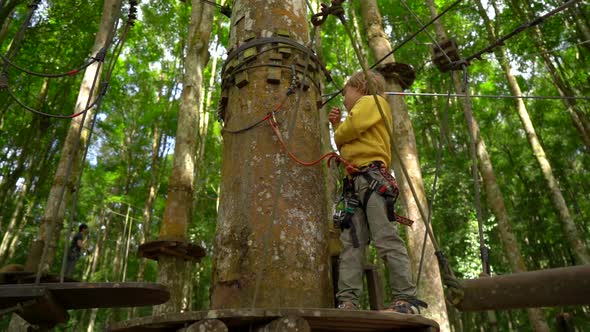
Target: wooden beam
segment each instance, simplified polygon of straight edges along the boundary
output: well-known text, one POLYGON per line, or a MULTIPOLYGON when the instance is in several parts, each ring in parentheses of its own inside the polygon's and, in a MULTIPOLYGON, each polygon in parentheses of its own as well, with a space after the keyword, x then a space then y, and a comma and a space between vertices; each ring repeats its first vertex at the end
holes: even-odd
POLYGON ((590 265, 576 266, 543 270, 466 280, 460 281, 465 293, 464 297, 457 307, 460 311, 475 311, 498 310, 524 308, 578 305, 590 305, 590 265))

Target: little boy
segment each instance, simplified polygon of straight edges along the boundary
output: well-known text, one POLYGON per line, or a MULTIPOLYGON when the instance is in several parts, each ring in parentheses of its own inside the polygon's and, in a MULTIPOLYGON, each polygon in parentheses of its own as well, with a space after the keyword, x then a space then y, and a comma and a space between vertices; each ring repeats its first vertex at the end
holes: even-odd
POLYGON ((344 180, 344 197, 348 197, 347 206, 352 207, 348 220, 341 223, 342 232, 340 237, 343 247, 340 258, 337 300, 338 308, 354 310, 359 308, 358 302, 363 286, 363 268, 365 256, 365 249, 370 239, 372 239, 380 257, 384 260, 389 271, 390 283, 393 294, 393 302, 385 311, 413 314, 419 314, 418 306, 426 307, 426 303, 416 299, 416 288, 412 280, 410 262, 404 243, 398 234, 393 211, 393 203, 397 195, 397 189, 388 169, 391 161, 391 151, 390 138, 385 125, 386 120, 392 127, 392 117, 390 107, 382 95, 385 89, 385 80, 378 72, 370 71, 368 77, 372 82, 385 119, 382 118, 374 97, 370 92, 366 77, 363 72, 357 72, 349 79, 344 88, 344 105, 349 112, 347 118, 341 124, 341 110, 333 107, 329 115, 329 119, 335 129, 334 136, 336 144, 343 158, 355 165, 359 169, 344 180))

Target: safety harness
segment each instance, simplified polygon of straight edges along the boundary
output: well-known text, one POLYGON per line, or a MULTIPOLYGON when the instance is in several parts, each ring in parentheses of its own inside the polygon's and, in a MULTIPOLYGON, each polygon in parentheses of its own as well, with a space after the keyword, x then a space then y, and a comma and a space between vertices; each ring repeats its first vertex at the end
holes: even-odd
POLYGON ((387 170, 385 166, 382 162, 374 162, 366 166, 348 173, 351 175, 343 179, 343 190, 341 200, 344 204, 344 210, 337 212, 334 216, 334 221, 342 230, 350 228, 353 247, 358 249, 359 243, 355 225, 352 221, 356 208, 361 207, 366 216, 367 205, 372 194, 375 193, 384 197, 386 202, 387 216, 390 222, 396 221, 407 226, 411 226, 414 222, 409 219, 395 214, 395 203, 399 195, 399 191, 396 180, 387 170), (354 182, 357 176, 363 176, 369 185, 364 197, 362 204, 355 189, 354 182), (373 170, 379 170, 381 178, 374 176, 373 170))

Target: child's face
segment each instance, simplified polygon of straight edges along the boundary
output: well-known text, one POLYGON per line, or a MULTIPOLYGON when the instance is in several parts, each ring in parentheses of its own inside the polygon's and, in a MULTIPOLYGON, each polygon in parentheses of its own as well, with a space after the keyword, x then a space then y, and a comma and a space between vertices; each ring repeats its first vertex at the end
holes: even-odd
POLYGON ((344 105, 348 111, 350 111, 354 105, 363 95, 359 90, 353 87, 349 86, 345 86, 343 93, 344 97, 344 105))

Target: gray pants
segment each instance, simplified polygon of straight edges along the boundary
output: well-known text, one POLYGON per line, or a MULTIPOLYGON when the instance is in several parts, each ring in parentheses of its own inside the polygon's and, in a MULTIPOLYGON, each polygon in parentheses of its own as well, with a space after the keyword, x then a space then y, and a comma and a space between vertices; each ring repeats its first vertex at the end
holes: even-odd
MULTIPOLYGON (((394 301, 415 299, 416 293, 416 287, 412 280, 411 267, 405 244, 397 232, 397 223, 388 221, 385 198, 374 191, 371 195, 366 208, 366 216, 362 208, 357 208, 352 218, 360 245, 359 248, 354 248, 352 243, 351 228, 343 230, 340 237, 343 247, 340 256, 339 274, 337 299, 339 303, 346 302, 351 302, 358 306, 358 300, 361 296, 363 285, 363 276, 365 257, 365 248, 371 238, 378 252, 379 257, 383 259, 389 272, 389 280, 394 301)), ((362 176, 356 176, 354 184, 360 202, 364 202, 368 187, 367 180, 362 176)), ((378 170, 371 170, 372 177, 383 179, 378 170)))

